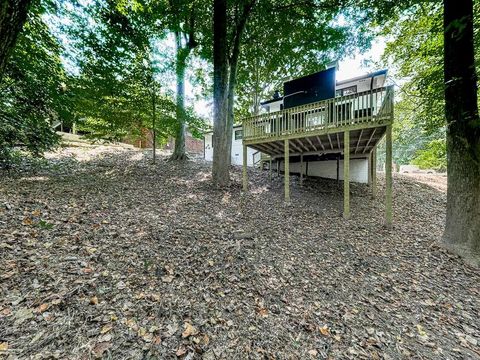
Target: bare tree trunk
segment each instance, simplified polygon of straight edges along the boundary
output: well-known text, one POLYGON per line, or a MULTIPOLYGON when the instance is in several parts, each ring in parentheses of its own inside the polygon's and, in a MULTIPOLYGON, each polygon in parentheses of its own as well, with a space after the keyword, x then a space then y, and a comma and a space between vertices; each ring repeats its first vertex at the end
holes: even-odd
POLYGON ((231 158, 232 138, 234 119, 234 103, 235 93, 236 79, 237 69, 239 50, 239 45, 237 51, 234 50, 230 63, 228 88, 227 105, 227 138, 229 150, 229 165, 231 165, 231 158))
POLYGON ((32 0, 0 0, 0 81, 2 80, 6 65, 9 57, 14 47, 19 34, 22 29, 25 22, 26 22, 28 13, 32 0))
POLYGON ((235 28, 235 36, 233 42, 233 46, 230 58, 229 65, 228 97, 227 100, 227 137, 229 152, 229 166, 231 163, 231 158, 232 138, 234 119, 234 111, 235 89, 236 85, 238 61, 240 53, 241 41, 244 29, 251 10, 256 0, 252 0, 244 6, 235 28))
POLYGON ((155 86, 153 82, 152 89, 152 131, 153 139, 152 143, 153 151, 153 164, 157 163, 156 162, 156 97, 155 86))
POLYGON ((230 156, 228 139, 227 114, 227 95, 228 69, 227 46, 227 7, 226 0, 214 0, 214 16, 213 27, 214 41, 213 48, 214 70, 214 82, 213 86, 214 104, 214 121, 213 144, 213 164, 212 173, 213 183, 217 186, 223 187, 228 185, 230 180, 229 175, 230 156))
POLYGON ((173 160, 186 160, 187 156, 185 150, 185 79, 186 61, 190 50, 182 46, 181 39, 181 33, 177 31, 175 32, 176 46, 176 78, 177 82, 176 105, 177 128, 176 131, 174 152, 171 158, 173 160))
POLYGON ((447 216, 443 244, 452 251, 464 257, 473 263, 480 264, 480 122, 477 101, 477 83, 474 58, 473 27, 473 5, 472 0, 444 0, 444 57, 446 118, 447 122, 448 189, 447 196, 447 216))

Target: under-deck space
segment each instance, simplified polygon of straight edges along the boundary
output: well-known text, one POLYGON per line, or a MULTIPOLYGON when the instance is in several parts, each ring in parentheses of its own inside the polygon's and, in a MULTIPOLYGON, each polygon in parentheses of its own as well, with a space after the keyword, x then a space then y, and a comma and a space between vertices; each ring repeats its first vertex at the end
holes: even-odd
MULTIPOLYGON (((246 192, 248 188, 247 167, 247 146, 268 156, 271 171, 273 161, 282 160, 285 177, 285 201, 290 202, 289 178, 290 172, 290 162, 300 162, 299 176, 303 177, 303 163, 316 156, 319 160, 335 154, 338 162, 342 158, 344 186, 344 218, 350 218, 349 198, 350 168, 350 159, 361 158, 368 159, 368 181, 372 190, 372 197, 375 197, 376 179, 376 148, 381 139, 386 135, 386 225, 392 225, 392 125, 394 113, 393 108, 393 87, 389 86, 317 102, 250 117, 243 120, 243 188, 246 192)), ((337 164, 337 179, 339 173, 337 164)))
MULTIPOLYGON (((308 133, 301 137, 288 138, 289 146, 289 157, 301 155, 328 154, 343 153, 345 148, 345 140, 344 131, 335 133, 333 128, 327 133, 310 136, 308 133)), ((386 130, 386 126, 377 126, 379 127, 364 128, 350 131, 350 138, 349 142, 350 154, 353 156, 368 156, 385 134, 386 130)), ((285 158, 285 140, 277 140, 273 137, 256 142, 252 142, 250 145, 248 141, 243 142, 248 146, 272 157, 272 159, 281 158, 285 158)))

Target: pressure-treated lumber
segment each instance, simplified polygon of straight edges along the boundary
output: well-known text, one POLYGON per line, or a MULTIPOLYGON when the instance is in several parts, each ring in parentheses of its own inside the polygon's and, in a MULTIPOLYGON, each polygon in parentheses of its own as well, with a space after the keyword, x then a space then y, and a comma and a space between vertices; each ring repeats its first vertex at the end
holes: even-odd
POLYGON ((371 173, 371 195, 372 199, 376 199, 376 191, 377 175, 377 171, 376 166, 377 168, 377 161, 376 148, 375 146, 371 153, 371 168, 372 166, 371 173))
POLYGON ((285 202, 288 203, 290 202, 290 186, 289 165, 289 140, 287 139, 283 141, 285 142, 284 148, 285 150, 285 155, 284 162, 285 160, 284 169, 284 186, 285 198, 285 202))
POLYGON ((243 191, 246 192, 248 191, 248 182, 247 163, 247 146, 245 145, 243 145, 243 167, 242 171, 243 183, 243 191))
POLYGON ((350 182, 349 170, 350 160, 350 132, 345 130, 344 135, 344 213, 343 215, 345 219, 350 219, 350 189, 349 191, 350 186, 349 182, 350 182))
POLYGON ((392 226, 392 219, 393 215, 392 210, 392 126, 388 124, 386 131, 386 161, 385 166, 386 188, 385 211, 385 220, 387 228, 392 226))

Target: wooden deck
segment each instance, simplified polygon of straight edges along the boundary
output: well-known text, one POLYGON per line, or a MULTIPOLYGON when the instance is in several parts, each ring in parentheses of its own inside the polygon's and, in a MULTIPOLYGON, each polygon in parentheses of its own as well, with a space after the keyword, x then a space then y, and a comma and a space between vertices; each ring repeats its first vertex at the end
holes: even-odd
POLYGON ((289 175, 289 164, 291 156, 300 156, 302 162, 305 155, 337 153, 344 158, 344 218, 350 218, 349 195, 349 168, 350 158, 362 156, 369 158, 369 171, 371 182, 372 196, 375 196, 376 181, 375 158, 377 144, 386 134, 386 223, 389 227, 392 223, 392 125, 394 117, 394 96, 393 87, 389 86, 364 92, 329 99, 314 103, 250 117, 243 120, 243 188, 246 193, 248 188, 247 167, 247 146, 270 156, 270 159, 283 159, 285 172, 285 201, 290 202, 289 175))
POLYGON ((251 117, 243 120, 243 144, 272 156, 278 156, 284 153, 284 140, 289 140, 290 154, 342 152, 344 148, 344 131, 350 131, 350 148, 353 153, 370 153, 385 133, 387 125, 391 124, 393 120, 393 87, 385 87, 369 91, 322 101, 315 103, 251 117))

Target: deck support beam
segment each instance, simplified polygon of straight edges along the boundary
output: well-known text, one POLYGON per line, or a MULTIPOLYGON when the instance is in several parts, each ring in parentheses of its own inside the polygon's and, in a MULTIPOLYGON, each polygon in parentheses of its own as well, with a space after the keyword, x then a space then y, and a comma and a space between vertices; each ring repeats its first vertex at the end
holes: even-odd
POLYGON ((243 145, 243 167, 242 171, 243 183, 243 191, 246 193, 248 190, 248 180, 247 165, 248 157, 247 146, 245 145, 243 145))
POLYGON ((284 162, 285 160, 284 169, 284 184, 285 202, 288 203, 290 202, 290 186, 289 165, 289 140, 287 139, 285 140, 284 141, 284 162))
POLYGON ((386 130, 386 157, 385 170, 386 188, 385 211, 385 222, 387 227, 390 228, 392 225, 392 125, 387 125, 386 130))
POLYGON ((350 219, 350 183, 349 185, 350 179, 349 173, 350 157, 350 134, 348 130, 344 132, 344 211, 343 215, 344 219, 350 219))

